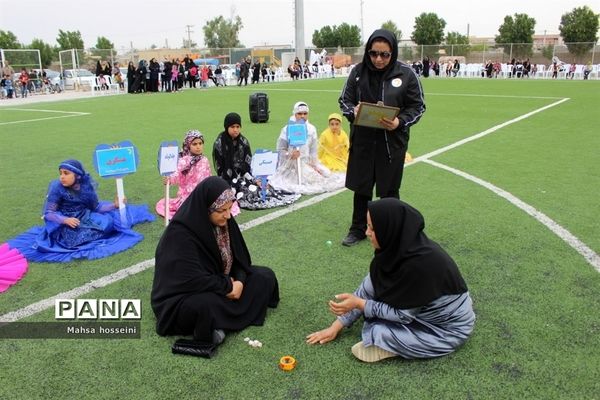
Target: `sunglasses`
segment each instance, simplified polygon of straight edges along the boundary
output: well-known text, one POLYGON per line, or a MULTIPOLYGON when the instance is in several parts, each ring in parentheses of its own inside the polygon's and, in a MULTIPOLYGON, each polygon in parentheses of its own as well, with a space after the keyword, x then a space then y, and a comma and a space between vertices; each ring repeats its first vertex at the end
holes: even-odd
POLYGON ((392 53, 387 51, 383 51, 369 50, 368 53, 369 56, 373 58, 381 57, 382 59, 386 59, 391 57, 392 53))

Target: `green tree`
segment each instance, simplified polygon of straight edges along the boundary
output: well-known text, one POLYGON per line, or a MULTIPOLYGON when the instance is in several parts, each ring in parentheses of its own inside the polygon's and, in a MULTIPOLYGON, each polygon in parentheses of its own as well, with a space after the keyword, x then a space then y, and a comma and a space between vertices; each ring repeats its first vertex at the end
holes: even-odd
POLYGON ((336 48, 340 46, 343 47, 359 47, 361 44, 360 30, 358 26, 354 25, 350 25, 346 23, 342 23, 339 27, 334 25, 333 27, 327 26, 313 32, 312 40, 312 44, 318 48, 336 48))
POLYGON ((27 46, 27 48, 34 49, 38 49, 40 52, 41 63, 43 68, 49 67, 53 61, 57 59, 57 51, 56 47, 53 47, 49 44, 40 39, 33 39, 30 45, 27 46))
POLYGON ((385 29, 395 34, 398 41, 400 41, 402 36, 402 32, 393 21, 389 20, 385 22, 384 22, 380 28, 385 29))
POLYGON ((17 49, 21 48, 21 45, 18 41, 16 36, 10 31, 6 31, 0 30, 0 48, 5 49, 17 49))
POLYGON ((238 37, 240 31, 243 26, 242 20, 239 16, 235 16, 234 18, 227 20, 222 16, 219 16, 207 22, 202 29, 204 33, 204 40, 207 47, 212 48, 239 48, 243 46, 239 40, 238 37))
POLYGON ((97 42, 95 46, 93 46, 97 49, 114 49, 114 44, 108 39, 105 37, 101 36, 97 38, 97 42))
POLYGON ((110 57, 110 50, 114 49, 114 45, 108 38, 101 36, 97 38, 96 46, 95 44, 94 48, 90 52, 95 56, 106 58, 110 57))
POLYGON ((448 32, 445 39, 445 43, 451 45, 468 45, 469 43, 469 38, 465 35, 460 34, 459 32, 454 31, 452 32, 448 32))
POLYGON ((597 32, 598 34, 600 14, 596 14, 587 6, 575 8, 570 12, 562 15, 559 30, 562 37, 570 53, 577 57, 582 57, 591 49, 598 40, 597 32))
POLYGON ((332 48, 336 48, 339 44, 339 39, 336 35, 333 28, 330 25, 323 27, 319 30, 314 30, 312 37, 312 44, 318 48, 325 48, 327 47, 332 48))
POLYGON ((361 35, 360 28, 355 25, 350 25, 346 23, 342 23, 337 29, 337 34, 340 41, 339 46, 344 47, 359 47, 361 44, 361 35))
POLYGON ((460 34, 459 32, 454 31, 452 32, 448 32, 445 39, 445 46, 441 46, 441 48, 445 49, 447 54, 466 56, 469 54, 470 50, 469 42, 469 38, 465 35, 460 34))
POLYGON ((59 34, 56 40, 59 45, 59 50, 80 49, 84 49, 84 43, 79 31, 70 32, 72 31, 63 31, 59 29, 59 34))
POLYGON ((441 44, 444 36, 443 33, 446 24, 445 20, 440 18, 434 13, 422 13, 421 15, 415 18, 414 30, 410 39, 419 45, 436 45, 441 44))
POLYGON ((533 36, 536 22, 535 19, 530 17, 526 14, 521 14, 515 13, 514 18, 511 16, 505 16, 504 22, 499 28, 499 34, 495 38, 496 44, 505 44, 504 51, 507 54, 511 53, 511 47, 512 49, 512 55, 516 57, 524 57, 531 56, 532 52, 533 36))

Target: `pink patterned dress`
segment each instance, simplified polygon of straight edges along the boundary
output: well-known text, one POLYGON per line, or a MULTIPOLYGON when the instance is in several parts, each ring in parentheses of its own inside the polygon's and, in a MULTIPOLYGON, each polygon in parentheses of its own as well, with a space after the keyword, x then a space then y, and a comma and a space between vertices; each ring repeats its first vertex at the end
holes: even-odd
MULTIPOLYGON (((180 206, 187 198, 201 181, 212 175, 210 163, 207 158, 202 155, 201 159, 189 168, 188 174, 183 174, 181 171, 187 168, 191 161, 192 155, 186 155, 179 158, 178 163, 177 171, 169 176, 169 185, 178 185, 177 197, 169 199, 169 207, 170 213, 169 218, 170 220, 180 206)), ((163 198, 156 203, 156 212, 163 217, 165 216, 165 199, 163 198)))

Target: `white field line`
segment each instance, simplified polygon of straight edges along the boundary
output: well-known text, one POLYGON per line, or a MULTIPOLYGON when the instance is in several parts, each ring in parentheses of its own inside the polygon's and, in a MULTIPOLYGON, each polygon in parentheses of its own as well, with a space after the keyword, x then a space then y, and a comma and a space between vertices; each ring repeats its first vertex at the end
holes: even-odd
MULTIPOLYGON (((501 98, 531 99, 553 100, 566 99, 562 97, 546 96, 532 96, 510 95, 493 95, 466 93, 431 93, 427 92, 425 96, 441 96, 464 97, 478 97, 501 98)), ((340 93, 342 90, 330 89, 306 89, 270 88, 260 89, 264 92, 273 91, 298 92, 315 92, 336 93, 340 93)), ((241 88, 237 90, 255 91, 255 88, 241 88)))
MULTIPOLYGON (((35 314, 53 306, 55 299, 74 298, 90 292, 95 289, 106 286, 132 275, 145 270, 154 265, 154 259, 149 259, 96 280, 82 286, 35 303, 17 310, 0 316, 0 322, 13 322, 18 320, 35 314)), ((407 167, 409 167, 421 161, 428 161, 429 158, 435 156, 464 144, 492 133, 499 129, 557 105, 570 99, 566 98, 489 129, 485 131, 414 159, 407 167)), ((277 218, 304 207, 315 204, 327 198, 342 192, 344 188, 335 192, 322 194, 304 202, 287 207, 284 209, 271 213, 241 225, 240 229, 245 230, 277 218)))
MULTIPOLYGON (((149 259, 87 283, 81 286, 37 302, 17 310, 5 314, 0 316, 0 322, 14 322, 45 310, 54 306, 56 299, 66 299, 77 298, 96 289, 104 287, 150 268, 154 266, 154 259, 149 259)), ((290 213, 297 210, 310 206, 344 191, 346 189, 341 189, 334 192, 325 193, 314 197, 306 201, 294 204, 285 208, 250 221, 239 226, 242 231, 252 228, 290 213)))
POLYGON ((569 98, 563 98, 563 99, 532 111, 510 120, 490 128, 484 131, 461 140, 449 145, 420 156, 414 158, 413 163, 426 160, 467 143, 478 139, 505 127, 530 117, 536 114, 558 105, 569 100, 569 98))
POLYGON ((5 125, 33 122, 55 119, 64 118, 75 117, 79 116, 90 115, 90 113, 84 112, 73 112, 53 110, 33 109, 12 108, 10 109, 5 109, 3 110, 10 111, 38 112, 53 113, 67 114, 65 115, 55 116, 51 117, 47 117, 32 119, 15 121, 5 122, 0 122, 0 126, 5 125))
POLYGON ((512 194, 488 182, 462 171, 431 160, 422 160, 426 163, 445 170, 480 185, 498 195, 525 212, 541 223, 585 258, 587 262, 593 266, 600 273, 600 256, 591 249, 570 232, 546 215, 532 206, 524 202, 512 194))

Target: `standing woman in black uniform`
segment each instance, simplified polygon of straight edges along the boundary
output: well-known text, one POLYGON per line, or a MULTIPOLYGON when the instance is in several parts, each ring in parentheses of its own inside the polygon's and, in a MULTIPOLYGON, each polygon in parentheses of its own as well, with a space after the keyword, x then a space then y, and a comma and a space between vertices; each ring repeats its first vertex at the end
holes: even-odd
POLYGON ((425 110, 424 97, 419 79, 410 66, 398 61, 398 44, 395 35, 390 31, 379 29, 372 33, 366 44, 363 60, 353 68, 342 91, 339 101, 341 111, 351 124, 349 159, 345 186, 354 192, 352 223, 347 236, 341 243, 346 246, 352 246, 365 239, 367 206, 373 195, 373 187, 376 186, 376 196, 399 198, 399 192, 409 138, 409 128, 418 122, 425 110), (392 120, 384 118, 380 121, 382 128, 374 128, 352 125, 360 102, 374 103, 381 102, 387 106, 400 107, 400 114, 392 120))

